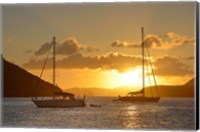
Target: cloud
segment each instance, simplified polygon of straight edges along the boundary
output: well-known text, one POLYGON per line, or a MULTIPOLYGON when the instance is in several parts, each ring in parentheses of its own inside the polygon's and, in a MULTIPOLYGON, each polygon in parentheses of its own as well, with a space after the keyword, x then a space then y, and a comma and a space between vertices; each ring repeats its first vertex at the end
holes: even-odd
POLYGON ((153 35, 155 34, 150 34, 145 37, 144 42, 147 46, 155 49, 170 49, 174 47, 186 44, 194 44, 194 38, 189 38, 185 36, 182 36, 178 34, 171 32, 169 32, 163 36, 153 35))
POLYGON ((79 42, 76 38, 72 37, 64 39, 64 41, 59 44, 58 44, 56 52, 56 54, 61 55, 69 55, 73 53, 75 53, 79 51, 84 48, 84 45, 79 42))
MULTIPOLYGON (((189 37, 180 35, 173 32, 169 32, 165 34, 166 35, 160 36, 152 34, 147 35, 144 39, 144 43, 149 47, 156 49, 170 49, 174 47, 186 44, 194 44, 195 39, 191 37, 190 39, 189 37)), ((113 47, 119 47, 136 48, 140 48, 141 44, 137 44, 126 42, 121 42, 118 40, 111 43, 112 48, 113 47)))
POLYGON ((112 43, 111 44, 112 47, 121 47, 134 48, 138 48, 142 47, 138 44, 136 44, 125 42, 121 42, 118 40, 117 40, 112 43))
POLYGON ((148 46, 148 47, 155 48, 164 48, 166 44, 164 44, 163 40, 161 39, 163 38, 161 38, 157 35, 150 34, 146 36, 144 40, 144 44, 148 46))
POLYGON ((38 56, 40 55, 44 55, 43 54, 47 53, 51 46, 51 45, 52 44, 47 42, 43 44, 38 50, 33 53, 38 56))
MULTIPOLYGON (((41 69, 41 71, 44 64, 45 60, 44 58, 40 59, 32 59, 29 61, 23 64, 22 67, 26 69, 41 69)), ((52 59, 48 59, 47 62, 45 69, 46 68, 47 69, 52 68, 52 59)))
MULTIPOLYGON (((133 69, 139 66, 141 66, 141 56, 132 56, 124 54, 117 52, 113 52, 98 56, 86 56, 81 53, 77 52, 72 54, 71 54, 62 58, 63 59, 57 59, 56 64, 56 68, 63 69, 86 69, 84 68, 91 69, 112 70, 116 70, 119 72, 124 72, 128 70, 133 69)), ((160 76, 176 76, 193 75, 194 73, 193 65, 187 65, 188 61, 184 61, 185 59, 190 60, 194 58, 192 56, 183 58, 177 57, 168 56, 164 56, 159 58, 152 62, 154 69, 155 75, 160 76)), ((43 59, 32 59, 28 62, 23 64, 22 67, 26 69, 42 69, 42 67, 45 61, 44 57, 43 59)), ((46 69, 52 68, 52 59, 48 59, 46 67, 46 69)))
MULTIPOLYGON (((79 53, 75 53, 68 56, 62 59, 58 60, 57 59, 56 66, 57 68, 66 69, 73 69, 75 68, 82 69, 86 68, 91 69, 96 69, 109 70, 114 69, 119 71, 120 72, 127 71, 125 70, 131 69, 137 66, 141 65, 141 57, 137 56, 131 56, 116 52, 117 53, 109 53, 105 55, 99 56, 84 56, 83 54, 79 53)), ((21 66, 27 69, 41 69, 41 68, 44 63, 44 59, 41 59, 37 60, 33 59, 21 66)), ((52 60, 48 63, 46 68, 51 68, 52 62, 52 60)))
POLYGON ((163 43, 163 47, 167 49, 172 48, 176 46, 178 46, 188 44, 194 44, 195 40, 193 37, 190 37, 190 38, 186 36, 183 36, 179 34, 172 32, 168 32, 167 34, 162 37, 163 41, 164 41, 163 43))
MULTIPOLYGON (((96 52, 101 51, 97 48, 96 48, 84 45, 79 42, 76 38, 72 37, 67 37, 69 38, 66 38, 60 43, 57 42, 56 45, 56 54, 59 55, 68 55, 79 52, 79 51, 83 50, 87 52, 96 52)), ((52 45, 52 43, 46 43, 42 45, 38 50, 33 53, 37 56, 38 56, 46 54, 48 52, 52 45)))
MULTIPOLYGON (((60 43, 57 42, 56 45, 56 54, 59 55, 69 55, 73 53, 75 53, 79 51, 84 48, 84 45, 80 44, 82 43, 79 43, 77 39, 73 37, 68 37, 70 38, 66 38, 60 43)), ((37 51, 36 50, 34 54, 38 56, 41 55, 46 54, 52 45, 52 43, 47 43, 43 44, 37 51)))
POLYGON ((98 48, 96 48, 88 46, 83 49, 87 52, 99 52, 101 50, 98 48))
POLYGON ((157 59, 154 63, 155 70, 155 74, 161 76, 179 76, 190 75, 194 74, 194 71, 190 69, 192 68, 190 67, 184 63, 182 63, 178 57, 164 56, 165 57, 161 57, 157 59))

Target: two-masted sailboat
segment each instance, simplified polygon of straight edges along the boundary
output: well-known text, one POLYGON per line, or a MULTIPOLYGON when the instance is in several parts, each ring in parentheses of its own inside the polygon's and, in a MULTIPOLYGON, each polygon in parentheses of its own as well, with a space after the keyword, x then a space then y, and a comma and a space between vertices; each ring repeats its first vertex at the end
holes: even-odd
MULTIPOLYGON (((150 54, 148 49, 148 45, 145 44, 144 37, 144 29, 142 26, 141 30, 142 34, 141 37, 142 41, 141 45, 142 49, 142 89, 140 91, 130 92, 125 96, 121 97, 120 95, 118 100, 121 101, 139 102, 158 102, 160 99, 159 92, 158 90, 156 81, 154 73, 153 68, 151 61, 150 54), (152 92, 150 97, 145 94, 145 79, 146 75, 144 74, 146 74, 145 69, 145 61, 146 63, 148 62, 150 66, 147 65, 147 67, 150 67, 152 75, 153 75, 153 78, 155 85, 154 87, 156 88, 157 96, 153 96, 152 92), (148 57, 145 58, 145 49, 146 47, 148 57)), ((150 86, 151 92, 153 87, 150 86)), ((146 73, 149 74, 151 73, 146 73)))
MULTIPOLYGON (((36 97, 32 98, 32 100, 37 107, 44 108, 56 108, 60 107, 64 108, 79 107, 84 107, 85 105, 85 95, 82 99, 78 98, 76 99, 74 94, 65 92, 55 92, 54 88, 56 87, 56 80, 55 76, 56 62, 55 58, 56 50, 56 41, 54 36, 52 41, 51 48, 53 45, 53 86, 52 88, 53 96, 49 98, 45 97, 36 97)), ((42 71, 40 75, 40 79, 41 77, 43 72, 47 59, 46 60, 43 67, 42 71)), ((38 81, 37 88, 39 83, 38 81)), ((47 57, 48 59, 48 56, 47 57)))

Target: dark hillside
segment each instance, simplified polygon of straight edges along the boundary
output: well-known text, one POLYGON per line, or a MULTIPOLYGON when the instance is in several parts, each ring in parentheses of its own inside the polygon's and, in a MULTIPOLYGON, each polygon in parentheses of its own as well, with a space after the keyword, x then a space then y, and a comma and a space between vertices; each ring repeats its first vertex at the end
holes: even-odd
POLYGON ((36 85, 39 79, 40 78, 36 76, 31 74, 18 66, 11 63, 2 58, 3 68, 3 96, 6 97, 31 97, 36 95, 39 96, 49 96, 53 95, 53 89, 56 91, 61 91, 61 89, 57 87, 54 87, 51 83, 41 80, 40 83, 40 87, 36 88, 36 85))

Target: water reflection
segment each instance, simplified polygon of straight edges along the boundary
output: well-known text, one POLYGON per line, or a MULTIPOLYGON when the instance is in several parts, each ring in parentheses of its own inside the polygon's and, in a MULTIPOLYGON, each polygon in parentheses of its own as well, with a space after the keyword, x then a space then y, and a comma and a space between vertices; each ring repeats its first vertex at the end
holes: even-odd
POLYGON ((191 108, 186 109, 186 108, 179 107, 173 106, 169 106, 162 107, 157 104, 153 103, 145 104, 133 103, 135 104, 130 104, 123 107, 123 112, 121 113, 122 115, 123 127, 125 128, 132 129, 130 128, 139 129, 165 129, 163 130, 169 129, 169 127, 173 129, 187 128, 189 125, 191 129, 192 128, 194 127, 194 118, 190 118, 190 117, 194 117, 194 114, 191 108), (188 126, 185 126, 185 123, 187 122, 188 126))
POLYGON ((147 129, 156 128, 160 127, 158 125, 158 109, 157 109, 154 107, 144 104, 131 104, 131 105, 124 107, 123 117, 124 117, 123 121, 123 125, 125 128, 129 128, 142 129, 140 128, 147 129))
POLYGON ((124 108, 124 112, 123 115, 124 119, 123 122, 123 126, 126 128, 133 128, 134 125, 134 128, 139 128, 140 126, 141 125, 137 122, 138 116, 139 118, 139 113, 136 109, 136 106, 128 106, 124 108))
POLYGON ((157 103, 140 103, 118 102, 113 102, 111 98, 94 97, 88 100, 88 104, 93 103, 102 105, 102 108, 96 108, 88 106, 82 108, 75 108, 65 109, 61 108, 51 109, 39 109, 34 106, 30 99, 23 99, 25 100, 17 99, 8 99, 3 102, 2 125, 12 127, 38 127, 53 128, 51 127, 60 128, 85 128, 108 129, 160 129, 168 130, 171 129, 194 129, 195 124, 194 119, 194 109, 192 100, 170 99, 164 99, 157 103))

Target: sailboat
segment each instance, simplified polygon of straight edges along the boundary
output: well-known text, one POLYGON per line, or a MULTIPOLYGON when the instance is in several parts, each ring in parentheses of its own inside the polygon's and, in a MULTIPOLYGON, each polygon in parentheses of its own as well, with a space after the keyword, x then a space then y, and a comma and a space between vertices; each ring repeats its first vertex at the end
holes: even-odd
MULTIPOLYGON (((160 99, 159 92, 158 90, 156 81, 152 65, 150 58, 150 54, 148 50, 148 46, 146 45, 145 45, 144 38, 144 29, 142 26, 141 30, 142 36, 141 34, 142 41, 141 45, 142 49, 142 89, 140 91, 130 92, 125 96, 121 97, 120 94, 118 100, 121 101, 138 102, 158 102, 160 99), (157 92, 157 96, 153 96, 153 93, 152 96, 146 96, 145 93, 145 52, 145 48, 146 46, 146 48, 148 52, 149 61, 151 69, 151 73, 152 72, 155 85, 154 87, 155 87, 157 92)), ((150 87, 151 89, 151 93, 152 91, 152 87, 150 87)))
MULTIPOLYGON (((53 96, 49 98, 45 97, 36 97, 32 98, 33 103, 38 107, 41 108, 59 108, 59 107, 63 108, 80 107, 84 107, 85 105, 85 96, 82 98, 75 98, 75 95, 71 93, 63 92, 55 92, 54 88, 56 87, 55 69, 56 65, 55 57, 56 45, 56 39, 54 36, 53 39, 51 47, 53 46, 53 86, 52 88, 53 92, 53 96)), ((43 67, 42 71, 40 75, 40 79, 41 77, 43 72, 47 59, 46 60, 43 67)), ((37 85, 38 87, 39 83, 39 81, 37 85)), ((48 56, 47 57, 48 59, 48 56)))

